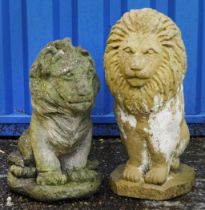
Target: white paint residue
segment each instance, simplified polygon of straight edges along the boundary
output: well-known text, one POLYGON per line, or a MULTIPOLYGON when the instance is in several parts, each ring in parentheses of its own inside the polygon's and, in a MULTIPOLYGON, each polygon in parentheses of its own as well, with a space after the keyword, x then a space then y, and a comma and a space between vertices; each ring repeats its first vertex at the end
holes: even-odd
POLYGON ((148 151, 147 146, 145 141, 144 146, 144 148, 142 152, 142 163, 140 167, 138 168, 143 172, 144 172, 148 169, 149 163, 148 151))
POLYGON ((161 107, 163 102, 163 98, 158 95, 154 96, 154 105, 152 109, 155 113, 156 112, 160 109, 158 108, 161 107))
POLYGON ((129 114, 125 112, 120 108, 119 107, 120 113, 120 117, 123 123, 124 123, 128 122, 131 127, 136 128, 137 122, 136 118, 132 115, 129 114))
POLYGON ((6 206, 13 206, 13 203, 11 197, 10 196, 8 197, 7 198, 6 206))
POLYGON ((67 72, 68 70, 68 68, 64 68, 63 71, 63 72, 67 72))
POLYGON ((4 154, 6 153, 2 150, 0 150, 0 153, 4 154))
MULTIPOLYGON (((168 101, 163 109, 157 112, 152 113, 149 118, 148 122, 149 126, 149 129, 144 128, 144 131, 150 134, 152 144, 155 150, 161 152, 165 155, 167 161, 169 161, 172 156, 173 153, 176 149, 176 147, 179 141, 180 135, 180 124, 182 120, 183 115, 183 111, 178 108, 183 107, 178 105, 183 102, 180 101, 180 94, 177 94, 176 98, 173 98, 168 101)), ((153 110, 157 110, 157 109, 160 105, 162 103, 162 99, 157 96, 158 97, 154 98, 154 103, 153 110)))
POLYGON ((173 176, 168 176, 167 181, 174 179, 173 178, 173 176))
POLYGON ((62 49, 58 51, 59 54, 64 55, 65 54, 63 50, 62 49))
POLYGON ((144 127, 144 131, 147 133, 150 133, 149 129, 145 128, 144 127))
POLYGON ((5 174, 0 174, 0 180, 2 178, 6 178, 8 176, 5 174))

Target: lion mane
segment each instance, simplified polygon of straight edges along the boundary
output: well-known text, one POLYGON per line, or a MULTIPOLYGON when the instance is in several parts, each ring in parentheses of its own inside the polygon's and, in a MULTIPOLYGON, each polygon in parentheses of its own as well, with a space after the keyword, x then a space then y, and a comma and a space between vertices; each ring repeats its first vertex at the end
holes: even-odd
POLYGON ((156 11, 151 9, 143 9, 141 10, 132 10, 124 14, 120 20, 113 26, 108 39, 104 57, 104 64, 106 75, 107 83, 113 95, 121 106, 126 107, 131 114, 150 113, 154 104, 154 99, 156 95, 158 95, 163 98, 161 108, 166 101, 175 96, 182 83, 186 69, 186 56, 184 44, 182 40, 180 31, 176 25, 171 19, 156 11), (129 86, 124 77, 120 69, 119 60, 119 48, 121 44, 131 33, 155 34, 158 38, 163 48, 163 61, 159 68, 148 82, 143 87, 139 88, 129 86))

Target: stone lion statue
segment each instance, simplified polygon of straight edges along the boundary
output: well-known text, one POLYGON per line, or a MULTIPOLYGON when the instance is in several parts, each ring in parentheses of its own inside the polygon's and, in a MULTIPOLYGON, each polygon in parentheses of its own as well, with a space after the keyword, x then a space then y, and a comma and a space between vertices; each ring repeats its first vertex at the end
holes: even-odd
POLYGON ((140 10, 132 10, 124 14, 122 18, 113 26, 108 39, 104 57, 104 61, 107 83, 111 92, 115 98, 115 111, 116 119, 120 129, 121 136, 128 152, 129 158, 123 170, 123 179, 136 182, 143 180, 147 183, 162 185, 166 181, 171 169, 177 170, 180 165, 180 156, 185 149, 189 141, 189 131, 184 116, 184 107, 183 86, 182 84, 186 70, 186 54, 180 31, 174 22, 166 16, 152 9, 144 9, 140 10))
POLYGON ((96 177, 97 173, 93 170, 86 166, 90 150, 92 137, 92 125, 90 116, 95 97, 99 89, 99 82, 95 70, 94 63, 87 51, 78 47, 73 47, 69 39, 65 39, 49 43, 40 53, 32 66, 30 73, 30 87, 32 98, 32 103, 33 111, 30 126, 23 134, 18 141, 18 153, 11 154, 9 158, 10 170, 10 177, 9 182, 12 188, 16 187, 11 177, 24 178, 28 178, 35 177, 37 185, 63 185, 70 181, 81 182, 91 180, 96 177))

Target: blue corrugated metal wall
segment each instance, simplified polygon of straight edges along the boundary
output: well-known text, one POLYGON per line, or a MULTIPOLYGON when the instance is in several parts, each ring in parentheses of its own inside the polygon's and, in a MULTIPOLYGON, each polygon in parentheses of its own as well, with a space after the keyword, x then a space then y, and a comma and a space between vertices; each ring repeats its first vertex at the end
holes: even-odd
MULTIPOLYGON (((49 41, 66 37, 71 37, 73 41, 74 45, 78 45, 89 50, 96 63, 97 71, 101 81, 101 90, 97 97, 96 106, 93 112, 93 119, 94 123, 115 123, 112 111, 113 107, 113 101, 105 83, 103 67, 103 56, 106 40, 111 27, 120 17, 125 11, 136 8, 151 7, 156 9, 170 16, 178 25, 182 32, 188 55, 188 72, 185 81, 186 116, 189 123, 205 123, 205 63, 204 59, 205 53, 205 17, 204 13, 205 9, 205 4, 204 0, 104 0, 0 0, 0 121, 1 125, 0 130, 0 135, 14 135, 7 127, 12 125, 13 132, 16 128, 16 124, 20 124, 29 123, 31 112, 29 89, 29 80, 28 73, 30 67, 41 48, 49 41)), ((104 135, 105 129, 99 127, 97 133, 104 135)))

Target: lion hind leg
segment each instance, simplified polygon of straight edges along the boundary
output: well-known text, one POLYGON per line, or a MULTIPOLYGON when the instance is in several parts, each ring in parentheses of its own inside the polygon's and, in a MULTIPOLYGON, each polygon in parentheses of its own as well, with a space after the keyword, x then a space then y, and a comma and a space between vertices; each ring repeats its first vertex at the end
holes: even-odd
POLYGON ((8 157, 8 159, 9 171, 15 176, 19 178, 35 178, 36 176, 36 169, 34 165, 32 166, 33 165, 26 166, 23 158, 19 151, 15 151, 17 152, 12 152, 8 157))
POLYGON ((21 154, 24 161, 26 165, 28 165, 34 161, 34 157, 32 148, 30 140, 31 136, 30 138, 30 132, 28 128, 21 136, 18 141, 18 147, 20 154, 21 154))
POLYGON ((172 170, 177 170, 180 166, 180 157, 183 153, 187 146, 189 142, 190 138, 189 130, 187 124, 185 120, 184 119, 181 126, 180 137, 180 141, 176 149, 175 154, 172 160, 171 167, 172 170))
POLYGON ((29 129, 27 129, 21 136, 18 141, 18 149, 16 152, 12 152, 8 157, 8 159, 9 171, 15 176, 21 178, 32 178, 36 176, 36 169, 35 167, 33 153, 30 141, 29 129))
POLYGON ((22 156, 19 151, 15 151, 17 152, 13 152, 9 154, 7 161, 9 166, 14 165, 22 167, 24 167, 24 160, 22 156))
POLYGON ((37 172, 35 167, 23 167, 15 165, 11 165, 10 169, 9 170, 13 175, 19 178, 35 178, 36 176, 36 174, 37 172))

